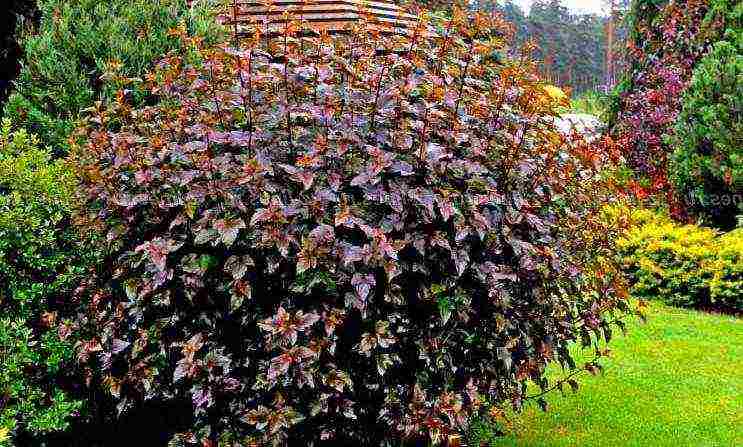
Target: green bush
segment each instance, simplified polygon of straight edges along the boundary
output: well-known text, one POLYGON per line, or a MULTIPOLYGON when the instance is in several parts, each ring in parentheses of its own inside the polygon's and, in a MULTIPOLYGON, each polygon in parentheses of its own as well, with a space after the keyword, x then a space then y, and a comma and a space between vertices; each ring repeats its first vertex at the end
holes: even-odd
POLYGON ((67 424, 67 419, 81 405, 71 400, 55 382, 67 373, 61 368, 72 358, 72 342, 67 335, 69 331, 63 319, 64 311, 62 296, 82 272, 82 260, 78 259, 73 234, 65 229, 70 209, 69 197, 73 186, 73 177, 61 161, 52 161, 49 151, 38 148, 38 142, 24 131, 11 132, 7 119, 0 128, 0 446, 7 442, 11 433, 22 431, 40 433, 63 429, 67 424))
POLYGON ((16 83, 16 92, 9 99, 4 112, 15 124, 23 125, 56 150, 66 148, 68 138, 81 111, 91 106, 96 100, 110 98, 121 87, 132 89, 133 100, 137 102, 144 99, 135 79, 139 77, 166 53, 181 46, 181 41, 169 31, 183 24, 195 36, 214 38, 219 31, 209 6, 213 1, 193 3, 200 6, 188 7, 186 0, 64 0, 38 0, 41 19, 37 32, 26 31, 22 44, 25 55, 22 70, 16 83))
POLYGON ((645 210, 634 214, 636 224, 619 242, 624 265, 633 280, 633 294, 639 298, 660 299, 669 304, 684 307, 743 310, 743 229, 721 235, 715 230, 694 225, 680 225, 663 216, 653 215, 645 210))
POLYGON ((64 362, 69 360, 71 353, 71 346, 49 332, 39 339, 24 320, 14 320, 3 318, 0 322, 0 354, 2 361, 0 372, 0 389, 7 404, 0 412, 0 446, 11 445, 10 433, 19 430, 27 430, 33 433, 43 433, 63 429, 68 426, 70 417, 81 407, 81 402, 73 400, 58 387, 48 386, 41 386, 28 377, 29 371, 41 371, 41 374, 51 376, 59 373, 64 362))
POLYGON ((695 68, 692 80, 683 98, 683 106, 676 123, 675 138, 676 149, 672 156, 671 178, 679 192, 690 198, 693 209, 709 215, 716 224, 723 226, 733 226, 735 213, 741 204, 740 196, 743 192, 743 32, 738 32, 735 41, 719 41, 695 68))

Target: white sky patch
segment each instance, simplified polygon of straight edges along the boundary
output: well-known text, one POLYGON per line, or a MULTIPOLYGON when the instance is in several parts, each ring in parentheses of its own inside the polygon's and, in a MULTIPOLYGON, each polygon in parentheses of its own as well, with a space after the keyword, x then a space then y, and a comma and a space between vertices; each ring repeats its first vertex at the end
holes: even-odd
MULTIPOLYGON (((604 0, 562 0, 562 4, 569 8, 572 12, 581 13, 588 13, 603 14, 606 9, 605 2, 604 0)), ((517 4, 527 13, 534 0, 512 0, 517 4)))

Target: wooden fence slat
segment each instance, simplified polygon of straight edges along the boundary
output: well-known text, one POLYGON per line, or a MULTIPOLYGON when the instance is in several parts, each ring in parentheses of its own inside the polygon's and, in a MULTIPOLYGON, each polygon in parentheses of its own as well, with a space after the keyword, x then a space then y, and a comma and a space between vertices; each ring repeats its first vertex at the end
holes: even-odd
POLYGON ((299 20, 309 23, 314 27, 332 32, 347 32, 353 24, 362 20, 369 24, 370 29, 386 33, 407 34, 415 27, 417 17, 410 14, 391 0, 280 0, 264 2, 259 0, 233 0, 222 19, 225 24, 231 26, 238 35, 251 34, 259 25, 264 32, 267 28, 270 33, 281 33, 287 20, 299 20))

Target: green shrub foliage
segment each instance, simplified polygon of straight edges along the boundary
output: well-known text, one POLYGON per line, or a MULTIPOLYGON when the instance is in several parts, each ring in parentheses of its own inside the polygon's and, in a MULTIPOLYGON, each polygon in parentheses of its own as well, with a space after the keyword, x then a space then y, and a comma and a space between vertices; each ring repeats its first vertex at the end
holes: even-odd
POLYGON ((69 335, 71 330, 69 322, 64 320, 63 295, 68 292, 81 272, 73 236, 65 227, 69 214, 73 177, 63 163, 51 160, 50 152, 38 148, 38 142, 24 131, 11 132, 9 122, 5 120, 0 128, 0 430, 5 430, 6 438, 20 431, 42 433, 65 428, 71 415, 80 405, 69 398, 56 384, 56 380, 68 374, 62 368, 72 360, 73 348, 69 335))
POLYGON ((536 78, 528 61, 503 63, 502 23, 486 14, 468 17, 455 8, 450 19, 425 21, 409 36, 383 36, 362 26, 338 37, 300 35, 292 22, 281 36, 246 39, 240 49, 191 47, 201 64, 175 56, 165 58, 149 78, 158 103, 134 109, 123 98, 98 109, 82 132, 73 154, 87 207, 78 219, 106 236, 111 272, 102 271, 86 286, 89 297, 80 321, 79 357, 97 382, 105 384, 123 412, 142 401, 187 396, 193 401, 194 430, 174 437, 172 445, 312 445, 332 441, 377 446, 397 439, 442 441, 448 434, 465 431, 470 416, 486 409, 486 404, 521 406, 528 398, 523 387, 529 379, 546 389, 545 366, 555 360, 571 371, 596 370, 595 362, 576 366, 568 348, 578 338, 588 345, 611 334, 611 325, 626 307, 610 241, 613 233, 596 216, 610 190, 596 170, 607 163, 607 150, 567 141, 552 127, 556 104, 536 78), (441 38, 425 37, 433 29, 441 38))
POLYGON ((633 294, 641 298, 662 300, 668 304, 684 307, 733 310, 739 312, 743 310, 743 233, 740 229, 721 235, 714 230, 694 225, 679 225, 666 218, 643 210, 634 216, 638 223, 619 242, 624 265, 633 280, 633 294))
POLYGON ((743 212, 743 31, 738 31, 735 42, 722 41, 716 44, 708 55, 703 58, 694 70, 693 78, 683 97, 683 106, 676 123, 675 134, 675 147, 671 167, 672 178, 677 189, 688 197, 695 209, 709 215, 717 224, 730 226, 734 225, 736 212, 743 212))
MULTIPOLYGON (((208 7, 188 8, 186 0, 38 0, 41 17, 40 24, 35 32, 28 31, 22 41, 24 56, 23 67, 15 85, 16 91, 5 108, 5 115, 11 118, 15 125, 23 125, 56 150, 63 150, 81 112, 100 99, 110 98, 113 93, 125 85, 136 100, 143 99, 135 81, 165 53, 178 47, 181 42, 168 31, 179 26, 185 26, 196 35, 213 37, 218 30, 208 7)), ((198 6, 209 2, 193 2, 198 6)))

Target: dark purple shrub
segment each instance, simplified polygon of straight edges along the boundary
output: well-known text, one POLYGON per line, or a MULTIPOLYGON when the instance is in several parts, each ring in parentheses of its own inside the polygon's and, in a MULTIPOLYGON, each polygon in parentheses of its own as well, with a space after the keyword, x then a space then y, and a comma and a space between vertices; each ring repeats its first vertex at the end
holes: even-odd
POLYGON ((441 441, 466 429, 470 417, 495 405, 521 407, 528 398, 524 386, 530 379, 545 389, 557 386, 543 377, 546 365, 555 360, 570 371, 595 370, 595 363, 576 367, 567 348, 578 339, 588 346, 610 336, 619 311, 627 306, 613 262, 612 229, 603 225, 598 213, 611 190, 597 172, 608 160, 603 150, 561 137, 551 125, 555 105, 533 73, 534 65, 526 60, 503 63, 500 20, 455 10, 451 21, 423 20, 412 36, 382 36, 362 26, 343 36, 301 36, 292 23, 283 36, 249 39, 238 49, 192 47, 192 54, 166 57, 149 78, 157 104, 133 111, 120 94, 119 101, 96 108, 72 156, 81 178, 84 209, 77 217, 78 224, 105 236, 109 259, 80 293, 86 306, 80 317, 79 357, 93 383, 104 383, 124 413, 144 401, 191 396, 194 412, 194 431, 176 436, 172 445, 310 445, 332 441, 376 446, 396 439, 441 441))

